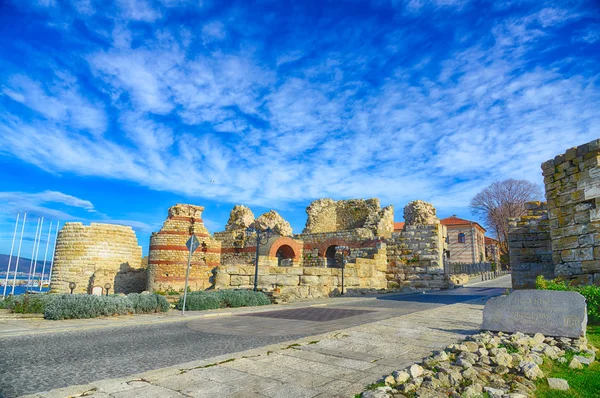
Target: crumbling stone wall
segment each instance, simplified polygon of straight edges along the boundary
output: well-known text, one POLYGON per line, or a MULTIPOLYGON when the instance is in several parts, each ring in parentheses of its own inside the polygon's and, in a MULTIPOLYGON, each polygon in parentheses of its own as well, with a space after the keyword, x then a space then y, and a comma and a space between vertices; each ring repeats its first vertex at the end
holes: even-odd
POLYGON ((388 281, 388 287, 409 286, 417 288, 449 288, 449 279, 444 273, 444 255, 446 230, 437 217, 435 209, 431 204, 421 201, 409 202, 404 210, 405 225, 402 231, 394 233, 393 237, 388 244, 388 268, 386 277, 388 281))
POLYGON ((575 283, 600 285, 600 138, 585 144, 571 149, 542 164, 548 210, 553 259, 556 275, 573 279, 575 283))
POLYGON ((530 202, 525 204, 526 215, 509 219, 509 232, 508 236, 509 244, 512 285, 514 289, 535 289, 535 281, 538 274, 550 279, 555 277, 550 234, 550 230, 547 206, 545 202, 530 202))
MULTIPOLYGON (((273 293, 275 298, 282 301, 290 301, 301 298, 317 298, 341 293, 341 278, 342 270, 338 268, 314 267, 289 267, 259 266, 258 288, 273 293)), ((370 258, 358 258, 348 263, 344 271, 344 287, 347 294, 351 294, 368 290, 383 289, 387 287, 385 275, 387 267, 386 245, 381 243, 370 258)), ((215 273, 215 289, 243 288, 249 289, 253 287, 255 269, 251 266, 229 266, 223 265, 216 268, 215 273)))
POLYGON ((68 285, 71 281, 76 283, 75 293, 91 293, 93 286, 99 286, 103 289, 104 284, 108 282, 112 285, 112 291, 128 293, 141 291, 139 285, 145 286, 145 270, 141 268, 142 250, 138 243, 135 233, 131 227, 111 224, 104 224, 96 223, 86 226, 79 222, 69 222, 64 224, 58 235, 51 279, 50 290, 57 293, 65 293, 70 292, 68 285))
POLYGON ((202 218, 203 207, 183 204, 178 204, 169 209, 167 218, 160 231, 153 233, 150 239, 148 266, 148 278, 147 289, 151 291, 166 291, 170 290, 183 291, 185 284, 185 279, 189 252, 185 244, 193 232, 202 245, 192 254, 189 287, 193 290, 203 290, 213 286, 212 269, 221 264, 221 242, 213 238, 203 224, 202 218))
POLYGON ((378 198, 368 199, 369 200, 356 199, 335 201, 331 199, 320 199, 313 202, 307 207, 306 211, 308 216, 305 228, 303 234, 325 233, 358 229, 364 228, 372 234, 372 236, 391 237, 393 230, 393 206, 388 206, 382 209, 378 198))

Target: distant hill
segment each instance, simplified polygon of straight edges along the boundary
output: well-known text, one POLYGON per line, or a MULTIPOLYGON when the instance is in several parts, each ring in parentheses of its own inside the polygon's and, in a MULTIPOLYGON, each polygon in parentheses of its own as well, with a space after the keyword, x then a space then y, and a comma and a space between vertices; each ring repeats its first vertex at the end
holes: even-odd
MULTIPOLYGON (((30 259, 21 257, 19 260, 19 265, 18 270, 19 272, 28 273, 30 265, 30 259)), ((0 272, 6 272, 8 265, 10 256, 5 254, 0 254, 0 272)), ((43 265, 43 258, 41 263, 39 257, 38 259, 36 273, 42 272, 40 266, 43 265)), ((14 267, 16 262, 16 255, 13 255, 11 266, 11 275, 14 271, 14 267)), ((50 263, 47 261, 47 265, 50 263)))

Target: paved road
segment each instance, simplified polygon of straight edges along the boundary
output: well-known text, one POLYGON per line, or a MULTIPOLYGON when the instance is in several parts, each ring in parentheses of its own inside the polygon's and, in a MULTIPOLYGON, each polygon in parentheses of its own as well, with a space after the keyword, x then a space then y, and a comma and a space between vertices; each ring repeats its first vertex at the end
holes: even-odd
POLYGON ((376 298, 357 299, 337 304, 335 298, 325 307, 314 307, 291 310, 282 308, 286 313, 255 313, 164 324, 77 331, 0 338, 0 397, 7 398, 101 379, 125 376, 186 362, 255 348, 407 314, 455 303, 501 294, 504 289, 484 287, 469 287, 454 290, 424 294, 380 296, 376 298))

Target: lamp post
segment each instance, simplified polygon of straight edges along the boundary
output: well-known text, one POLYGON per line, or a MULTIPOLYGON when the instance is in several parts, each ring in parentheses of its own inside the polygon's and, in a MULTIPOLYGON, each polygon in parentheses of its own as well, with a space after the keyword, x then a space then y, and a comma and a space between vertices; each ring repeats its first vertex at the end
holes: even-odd
POLYGON ((270 227, 265 230, 264 231, 256 227, 250 227, 246 229, 246 237, 251 238, 255 233, 256 237, 256 247, 255 264, 255 268, 254 285, 253 290, 257 292, 258 280, 258 273, 259 251, 259 247, 266 244, 270 238, 274 236, 274 232, 272 231, 270 227))
POLYGON ((104 286, 104 287, 106 291, 106 295, 108 298, 110 287, 111 289, 111 285, 110 283, 106 283, 104 286))
POLYGON ((70 293, 71 294, 73 294, 73 292, 77 285, 75 282, 69 282, 68 287, 69 285, 70 293))
POLYGON ((341 295, 344 295, 344 279, 345 261, 346 261, 344 257, 346 251, 350 251, 348 246, 336 246, 335 248, 336 252, 340 251, 342 255, 341 270, 341 295))

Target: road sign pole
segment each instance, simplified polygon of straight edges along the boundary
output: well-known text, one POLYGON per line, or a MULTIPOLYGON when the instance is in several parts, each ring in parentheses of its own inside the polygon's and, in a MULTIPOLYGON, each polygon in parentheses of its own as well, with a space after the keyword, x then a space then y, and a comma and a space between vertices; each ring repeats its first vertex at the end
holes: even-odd
POLYGON ((189 251, 188 261, 186 275, 183 303, 182 312, 182 317, 185 313, 185 308, 187 296, 189 276, 191 265, 191 261, 192 255, 199 245, 199 241, 193 233, 190 239, 185 243, 189 251))
POLYGON ((187 295, 188 284, 190 269, 191 265, 192 251, 190 250, 189 252, 187 268, 185 284, 184 294, 182 312, 182 316, 184 315, 187 295))

